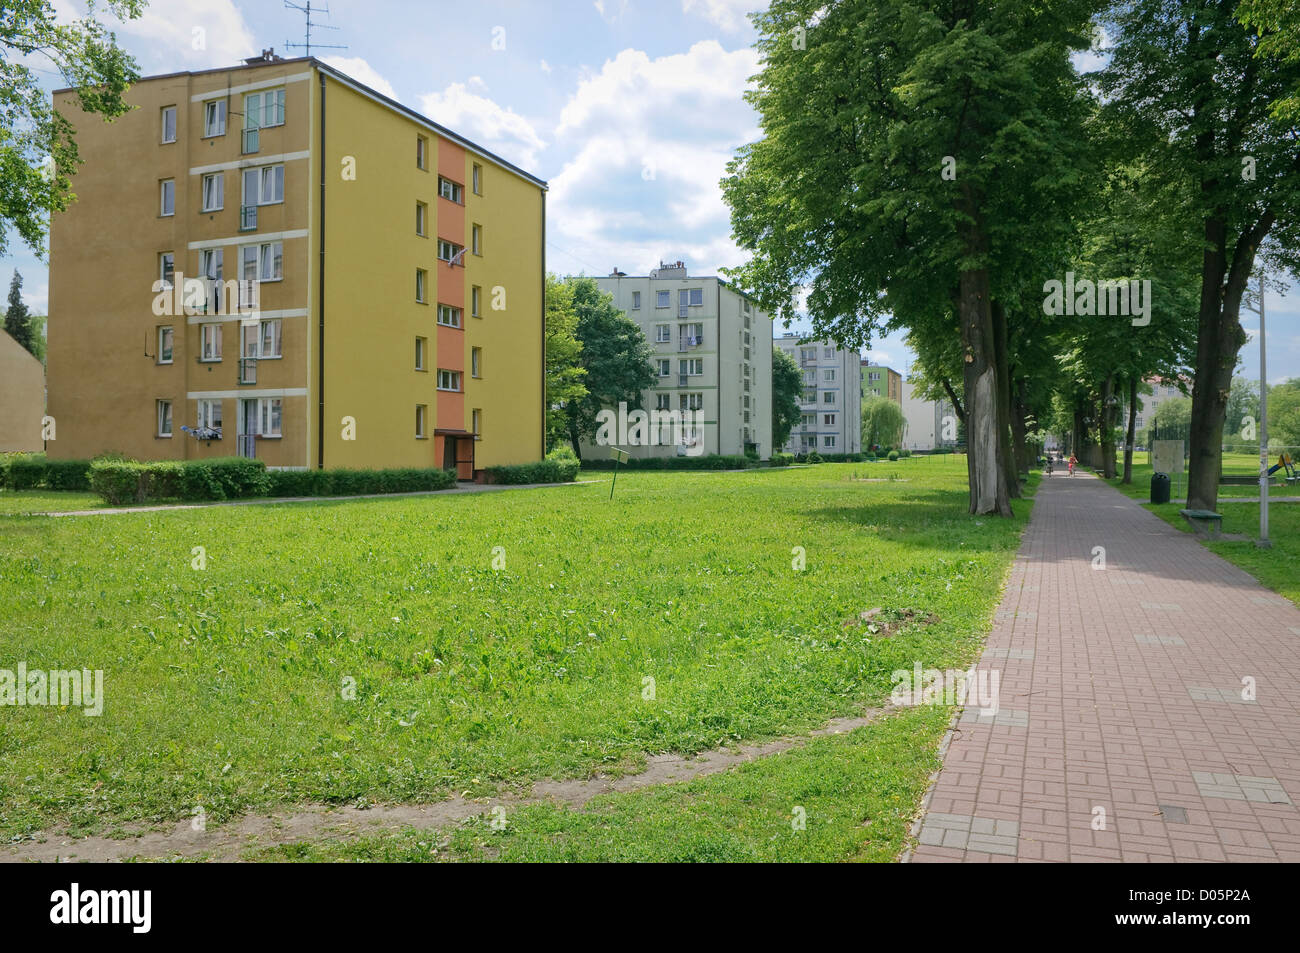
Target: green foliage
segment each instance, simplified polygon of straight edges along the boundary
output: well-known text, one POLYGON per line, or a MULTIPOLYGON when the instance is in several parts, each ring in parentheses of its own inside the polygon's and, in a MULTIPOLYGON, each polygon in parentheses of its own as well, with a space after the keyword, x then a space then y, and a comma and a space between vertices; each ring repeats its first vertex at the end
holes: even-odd
MULTIPOLYGON (((640 458, 631 458, 618 464, 618 469, 647 470, 733 470, 753 468, 757 461, 743 455, 730 455, 704 454, 696 456, 687 455, 640 458)), ((584 469, 605 470, 615 469, 615 462, 611 459, 600 458, 593 460, 583 460, 582 465, 584 469)))
POLYGON ((84 491, 89 489, 89 461, 59 460, 49 460, 44 453, 15 453, 0 455, 0 488, 23 490, 39 488, 66 491, 84 491))
MULTIPOLYGON (((50 214, 67 208, 74 197, 69 182, 80 163, 71 120, 55 111, 38 63, 42 57, 61 75, 63 87, 74 88, 82 111, 112 120, 128 110, 123 94, 138 77, 134 60, 117 45, 114 35, 98 20, 93 6, 85 16, 60 23, 49 0, 7 0, 0 18, 0 256, 6 251, 9 228, 14 228, 27 245, 44 258, 44 242, 50 214), (48 156, 54 164, 49 170, 44 166, 48 156)), ((107 10, 121 21, 141 16, 144 0, 107 0, 107 10)))
POLYGON ((602 292, 591 278, 573 278, 568 281, 577 320, 575 333, 582 346, 580 356, 585 375, 586 394, 569 400, 566 405, 567 427, 571 444, 577 453, 581 439, 593 439, 597 431, 597 416, 601 409, 614 408, 624 401, 630 410, 641 407, 642 392, 653 385, 656 378, 651 362, 652 350, 639 326, 614 305, 612 294, 602 292))
POLYGON ((560 446, 547 455, 545 459, 536 463, 491 467, 486 470, 488 482, 496 484, 509 484, 516 485, 572 482, 576 477, 580 467, 579 459, 570 446, 560 446))
POLYGON ((298 471, 282 470, 268 471, 269 483, 268 495, 276 497, 344 496, 353 495, 421 492, 447 489, 456 485, 457 481, 454 471, 435 468, 392 468, 375 470, 334 469, 330 470, 311 469, 298 471))
POLYGON ((30 313, 22 297, 22 279, 20 273, 15 269, 11 282, 8 299, 8 305, 4 322, 4 330, 27 351, 40 358, 30 313))
POLYGON ((795 461, 795 455, 791 453, 778 452, 772 454, 769 462, 771 467, 786 467, 792 465, 795 461))
MULTIPOLYGON (((1271 58, 1286 64, 1300 63, 1300 10, 1292 0, 1243 0, 1235 16, 1244 24, 1257 29, 1260 39, 1255 56, 1263 58, 1271 58)), ((1295 83, 1288 94, 1279 98, 1272 109, 1274 119, 1295 123, 1300 121, 1300 83, 1295 83)))
POLYGON ((581 400, 588 392, 584 381, 588 372, 581 364, 582 342, 576 337, 578 318, 574 308, 572 287, 548 272, 545 283, 546 309, 545 369, 546 439, 548 449, 567 438, 567 414, 565 409, 570 403, 581 400))
POLYGON ((862 401, 861 420, 861 438, 863 447, 880 446, 885 447, 897 445, 902 440, 906 424, 905 417, 900 404, 886 397, 876 396, 869 396, 862 401))
POLYGON ((772 347, 772 434, 773 446, 780 447, 787 443, 791 431, 801 418, 800 403, 803 387, 801 370, 793 358, 781 348, 772 347))
POLYGON ((891 462, 895 462, 900 459, 900 455, 899 451, 895 450, 890 450, 886 458, 891 462))
POLYGON ((813 465, 822 463, 824 458, 814 449, 807 454, 805 458, 805 462, 813 465))

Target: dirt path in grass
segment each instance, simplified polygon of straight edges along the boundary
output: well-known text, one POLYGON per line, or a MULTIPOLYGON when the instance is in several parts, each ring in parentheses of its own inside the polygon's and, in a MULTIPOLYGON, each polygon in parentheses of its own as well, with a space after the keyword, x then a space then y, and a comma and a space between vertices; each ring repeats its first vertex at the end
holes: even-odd
POLYGON ((343 837, 390 828, 412 827, 422 829, 445 827, 490 811, 497 805, 516 808, 546 801, 579 809, 596 796, 691 780, 801 746, 811 738, 848 732, 869 725, 891 709, 888 704, 855 717, 833 719, 823 727, 801 736, 787 736, 759 745, 720 748, 690 757, 669 754, 649 756, 644 771, 616 778, 599 775, 586 780, 536 781, 527 797, 468 799, 457 796, 438 803, 377 805, 369 808, 315 805, 290 813, 247 817, 203 831, 194 830, 191 819, 182 820, 169 832, 148 832, 136 836, 75 838, 67 835, 47 834, 36 840, 0 848, 0 862, 108 862, 141 859, 202 858, 215 861, 238 861, 247 848, 263 848, 323 837, 343 837))

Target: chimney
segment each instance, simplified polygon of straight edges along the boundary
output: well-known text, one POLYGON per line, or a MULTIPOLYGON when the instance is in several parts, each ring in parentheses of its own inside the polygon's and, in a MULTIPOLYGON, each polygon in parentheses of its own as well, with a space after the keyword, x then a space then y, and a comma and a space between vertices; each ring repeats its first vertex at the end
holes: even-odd
POLYGON ((244 61, 246 65, 255 65, 280 61, 282 57, 276 55, 273 47, 268 49, 263 49, 260 55, 247 58, 244 61))

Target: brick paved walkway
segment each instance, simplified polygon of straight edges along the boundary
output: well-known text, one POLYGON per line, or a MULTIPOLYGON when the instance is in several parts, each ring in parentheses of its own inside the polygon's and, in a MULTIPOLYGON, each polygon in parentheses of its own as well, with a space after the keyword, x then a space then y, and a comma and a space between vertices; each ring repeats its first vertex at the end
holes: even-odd
POLYGON ((1300 609, 1094 477, 1083 475, 1045 478, 979 667, 1001 670, 1000 709, 992 719, 968 707, 956 727, 923 817, 912 861, 1300 861, 1300 609), (1094 569, 1094 547, 1105 547, 1106 569, 1094 569))

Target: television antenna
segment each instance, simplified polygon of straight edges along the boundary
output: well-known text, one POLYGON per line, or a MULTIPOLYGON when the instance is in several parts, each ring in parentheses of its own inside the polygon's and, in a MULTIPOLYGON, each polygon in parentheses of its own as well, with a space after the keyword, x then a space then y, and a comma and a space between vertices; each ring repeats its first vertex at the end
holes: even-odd
MULTIPOLYGON (((311 18, 313 10, 310 0, 304 6, 289 0, 284 0, 284 8, 289 9, 294 9, 304 14, 305 24, 305 43, 301 44, 293 43, 286 40, 285 47, 290 48, 304 48, 306 56, 310 56, 313 45, 319 49, 347 49, 347 45, 313 44, 311 37, 313 28, 338 30, 338 27, 314 22, 311 18)), ((329 15, 328 6, 318 6, 317 11, 329 15)))

